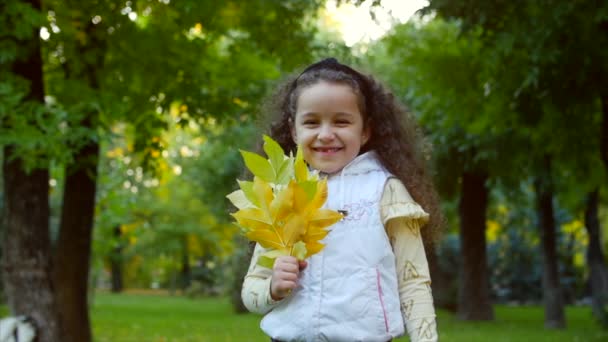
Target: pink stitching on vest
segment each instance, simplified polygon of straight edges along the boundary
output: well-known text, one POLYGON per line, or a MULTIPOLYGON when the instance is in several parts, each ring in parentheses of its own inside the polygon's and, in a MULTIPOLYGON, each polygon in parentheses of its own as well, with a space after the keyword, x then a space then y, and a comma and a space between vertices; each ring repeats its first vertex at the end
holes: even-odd
POLYGON ((377 283, 378 293, 383 313, 384 317, 386 331, 388 334, 389 330, 389 325, 386 311, 383 299, 382 286, 381 288, 380 277, 380 273, 378 269, 376 268, 377 279, 377 283))
POLYGON ((371 215, 372 211, 372 207, 376 204, 377 206, 377 202, 371 201, 361 201, 359 202, 351 203, 344 206, 344 210, 348 211, 348 215, 343 218, 344 221, 358 221, 362 219, 366 215, 371 215))

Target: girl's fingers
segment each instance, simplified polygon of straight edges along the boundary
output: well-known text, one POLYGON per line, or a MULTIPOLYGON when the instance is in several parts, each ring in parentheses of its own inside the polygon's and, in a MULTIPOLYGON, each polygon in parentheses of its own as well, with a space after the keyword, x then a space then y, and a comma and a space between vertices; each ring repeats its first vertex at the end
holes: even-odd
POLYGON ((281 280, 274 281, 274 277, 271 286, 271 295, 273 299, 278 300, 283 298, 287 296, 297 285, 297 281, 281 280))
POLYGON ((295 257, 287 256, 277 257, 274 264, 271 285, 271 296, 276 300, 286 297, 291 291, 297 287, 299 272, 307 266, 307 261, 298 261, 295 257))
POLYGON ((297 274, 290 272, 284 272, 282 273, 277 277, 284 281, 293 281, 291 282, 297 281, 298 277, 297 274))
POLYGON ((278 258, 277 258, 274 264, 273 268, 275 271, 278 270, 288 272, 293 272, 297 274, 299 270, 298 261, 295 257, 287 256, 283 256, 278 258))
POLYGON ((277 265, 275 268, 276 271, 284 272, 289 273, 295 273, 295 274, 299 273, 299 268, 297 264, 284 264, 282 265, 277 265))
POLYGON ((286 292, 293 289, 297 286, 297 282, 295 281, 289 281, 283 280, 279 285, 281 286, 278 286, 280 291, 286 292))

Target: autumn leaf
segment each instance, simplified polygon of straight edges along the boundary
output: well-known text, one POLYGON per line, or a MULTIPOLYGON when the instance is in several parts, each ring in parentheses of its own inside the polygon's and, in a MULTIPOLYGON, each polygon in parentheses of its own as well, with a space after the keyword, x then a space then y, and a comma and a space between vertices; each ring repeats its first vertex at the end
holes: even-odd
POLYGON ((295 165, 294 163, 295 172, 295 176, 296 180, 300 182, 305 181, 310 177, 308 177, 309 175, 308 168, 305 163, 303 159, 303 153, 299 147, 296 154, 295 165))
POLYGON ((271 182, 275 179, 275 173, 269 161, 261 156, 251 152, 240 150, 241 154, 244 160, 246 166, 255 176, 260 178, 266 181, 271 182))
POLYGON ((251 152, 241 151, 245 164, 254 175, 253 182, 238 181, 240 189, 226 196, 239 210, 231 215, 249 239, 258 243, 267 250, 258 260, 258 264, 270 268, 277 256, 290 255, 303 259, 321 251, 324 246, 320 241, 328 234, 327 228, 342 219, 342 213, 322 208, 327 198, 327 180, 318 178, 318 173, 309 171, 299 147, 295 157, 285 155, 280 145, 268 136, 264 136, 264 149, 268 159, 251 152))

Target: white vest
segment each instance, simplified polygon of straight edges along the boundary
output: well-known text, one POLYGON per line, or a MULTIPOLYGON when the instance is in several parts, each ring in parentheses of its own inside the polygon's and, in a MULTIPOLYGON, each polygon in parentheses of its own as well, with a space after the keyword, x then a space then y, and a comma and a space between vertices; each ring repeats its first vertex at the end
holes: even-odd
POLYGON ((385 342, 404 333, 403 319, 401 315, 394 255, 380 217, 379 205, 385 183, 391 175, 383 168, 374 152, 368 152, 357 157, 337 174, 328 177, 328 199, 324 207, 335 210, 347 210, 347 215, 343 220, 330 227, 330 232, 323 241, 325 248, 308 259, 308 265, 300 275, 299 285, 290 295, 264 317, 261 323, 262 330, 272 338, 284 341, 349 341, 371 341, 385 342))

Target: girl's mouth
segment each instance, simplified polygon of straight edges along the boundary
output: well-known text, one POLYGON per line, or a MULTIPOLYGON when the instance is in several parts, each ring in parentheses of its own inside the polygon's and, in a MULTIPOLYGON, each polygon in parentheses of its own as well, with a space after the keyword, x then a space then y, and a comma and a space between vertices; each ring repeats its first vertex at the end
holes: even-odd
POLYGON ((337 152, 343 148, 333 147, 316 147, 318 148, 313 148, 314 151, 324 153, 333 153, 337 152))

